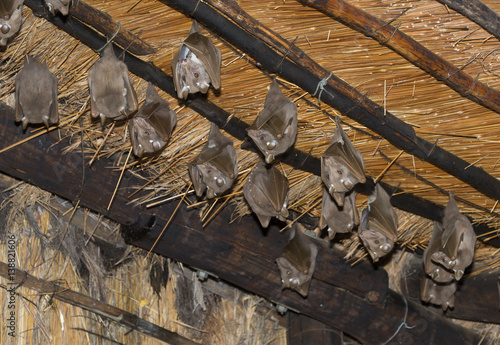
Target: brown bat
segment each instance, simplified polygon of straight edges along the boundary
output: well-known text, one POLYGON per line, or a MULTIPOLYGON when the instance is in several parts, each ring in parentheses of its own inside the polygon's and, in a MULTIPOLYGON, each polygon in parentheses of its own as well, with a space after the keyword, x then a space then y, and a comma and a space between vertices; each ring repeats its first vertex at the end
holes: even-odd
POLYGON ((285 247, 280 255, 276 260, 280 273, 283 284, 282 289, 288 288, 296 291, 304 297, 307 297, 309 288, 315 268, 316 260, 318 252, 317 246, 294 224, 291 229, 291 238, 289 242, 285 247))
POLYGON ((146 96, 146 100, 138 112, 129 122, 131 140, 134 154, 138 157, 145 155, 149 155, 157 153, 163 149, 167 144, 177 121, 177 117, 175 112, 169 108, 169 103, 160 97, 152 84, 149 82, 146 96))
POLYGON ((198 26, 197 22, 193 20, 193 23, 189 35, 183 42, 179 50, 174 56, 172 62, 173 78, 178 98, 186 99, 189 93, 195 93, 199 91, 203 93, 207 93, 210 83, 215 89, 219 89, 221 85, 220 79, 221 59, 221 54, 219 49, 215 47, 210 38, 203 36, 198 26))
POLYGON ((460 280, 463 275, 466 268, 472 263, 475 249, 476 235, 470 222, 459 210, 454 198, 453 194, 450 194, 450 199, 444 211, 443 226, 444 229, 441 240, 442 250, 436 252, 432 254, 431 259, 434 262, 441 265, 445 268, 454 272, 455 280, 460 280))
POLYGON ((71 0, 45 0, 50 12, 51 12, 54 16, 56 11, 59 11, 63 16, 67 16, 69 12, 69 9, 71 5, 71 0))
POLYGON ((355 184, 366 182, 364 171, 364 164, 362 156, 360 152, 356 150, 343 130, 341 126, 340 119, 336 117, 337 128, 336 128, 332 142, 321 157, 321 176, 330 194, 335 200, 339 206, 342 206, 344 201, 344 194, 352 189, 355 184))
POLYGON ((10 38, 18 33, 22 24, 23 0, 2 0, 0 3, 0 46, 5 46, 10 38))
POLYGON ((109 44, 104 50, 101 57, 88 72, 88 82, 90 90, 91 102, 91 116, 94 118, 100 118, 103 126, 107 118, 114 120, 124 120, 131 116, 137 109, 138 105, 136 93, 130 82, 127 67, 122 61, 117 58, 114 52, 112 44, 109 44))
POLYGON ((434 221, 434 227, 432 236, 428 246, 424 252, 423 256, 425 273, 430 277, 437 283, 449 283, 454 279, 454 275, 452 271, 448 270, 442 266, 435 263, 431 259, 433 254, 443 250, 442 244, 442 240, 443 228, 440 223, 434 221))
POLYGON ((24 131, 29 123, 36 124, 44 123, 47 128, 51 125, 59 122, 57 98, 57 78, 49 70, 45 63, 39 63, 33 56, 26 55, 23 69, 17 74, 15 84, 16 105, 15 114, 15 122, 22 122, 23 129, 24 131))
POLYGON ((243 187, 243 193, 245 198, 253 211, 257 216, 262 226, 267 228, 272 217, 277 217, 283 222, 288 216, 287 203, 288 205, 288 194, 289 183, 287 178, 281 174, 279 170, 273 166, 267 167, 263 160, 259 162, 250 174, 243 187))
POLYGON ((374 193, 370 195, 368 199, 367 208, 362 212, 361 227, 359 236, 367 249, 374 262, 376 262, 391 251, 397 239, 398 234, 397 230, 398 224, 397 216, 390 203, 390 197, 380 185, 376 183, 374 193))
POLYGON ((195 191, 198 197, 201 197, 204 191, 207 190, 207 198, 211 199, 222 194, 231 187, 238 174, 238 170, 236 152, 232 141, 221 134, 219 128, 212 122, 209 134, 208 141, 198 156, 190 163, 188 167, 191 179, 193 183, 195 191))
POLYGON ((444 312, 449 308, 454 308, 455 294, 457 287, 457 283, 453 280, 447 283, 437 283, 427 275, 423 275, 421 279, 420 290, 421 296, 421 300, 426 303, 431 303, 435 305, 441 305, 444 312))
POLYGON ((297 131, 297 108, 295 104, 283 95, 275 79, 273 79, 265 99, 264 108, 253 123, 247 130, 249 136, 255 143, 261 152, 264 154, 266 163, 270 164, 276 155, 283 153, 295 143, 297 131))
POLYGON ((359 215, 355 201, 355 190, 347 193, 344 201, 344 205, 340 207, 337 204, 332 198, 325 187, 323 187, 322 206, 322 214, 320 220, 320 228, 322 229, 328 226, 328 235, 330 240, 333 240, 336 233, 346 233, 352 231, 352 229, 360 223, 359 215))

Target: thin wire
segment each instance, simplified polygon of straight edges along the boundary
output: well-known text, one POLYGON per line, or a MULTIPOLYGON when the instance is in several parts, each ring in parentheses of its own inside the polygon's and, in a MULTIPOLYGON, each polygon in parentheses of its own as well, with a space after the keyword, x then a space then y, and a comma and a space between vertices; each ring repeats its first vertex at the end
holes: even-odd
POLYGON ((405 313, 404 320, 400 325, 394 334, 385 342, 381 345, 387 345, 399 332, 403 326, 408 329, 412 329, 416 327, 416 325, 412 326, 408 326, 408 325, 406 322, 406 320, 408 312, 408 304, 406 298, 403 296, 402 296, 404 300, 406 308, 405 309, 405 313))
POLYGON ((318 101, 318 103, 321 104, 321 95, 324 90, 327 94, 328 94, 333 97, 329 92, 324 89, 324 88, 327 84, 328 79, 332 77, 333 73, 334 72, 330 72, 329 76, 323 79, 319 82, 315 91, 313 95, 313 97, 315 97, 319 90, 318 101))

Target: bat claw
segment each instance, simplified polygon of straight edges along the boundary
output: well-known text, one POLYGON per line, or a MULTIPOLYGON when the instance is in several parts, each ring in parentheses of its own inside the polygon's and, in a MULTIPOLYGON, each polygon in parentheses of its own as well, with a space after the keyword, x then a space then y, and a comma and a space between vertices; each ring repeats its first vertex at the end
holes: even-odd
POLYGON ((454 270, 454 275, 456 280, 458 281, 463 277, 464 271, 462 270, 454 270))

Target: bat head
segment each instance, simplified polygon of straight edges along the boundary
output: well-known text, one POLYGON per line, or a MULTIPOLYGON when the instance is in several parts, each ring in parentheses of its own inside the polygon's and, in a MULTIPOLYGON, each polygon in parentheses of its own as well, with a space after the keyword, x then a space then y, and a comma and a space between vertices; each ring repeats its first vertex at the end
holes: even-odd
POLYGON ((22 16, 23 0, 4 0, 0 2, 0 46, 6 46, 8 39, 14 36, 19 32, 22 22, 22 16))
POLYGON ((366 229, 359 232, 359 236, 362 241, 364 245, 367 249, 374 262, 378 262, 380 258, 388 254, 392 249, 394 245, 394 241, 383 235, 375 230, 366 229))
POLYGON ((156 131, 146 118, 142 117, 134 116, 129 123, 130 127, 131 137, 133 144, 134 153, 137 157, 141 157, 144 155, 156 153, 165 147, 168 141, 165 141, 158 135, 156 131))
POLYGON ((350 191, 359 181, 350 171, 348 167, 342 161, 332 156, 322 157, 322 178, 324 182, 328 189, 329 193, 333 196, 333 192, 344 193, 350 191))
POLYGON ((181 56, 185 54, 185 58, 180 59, 177 65, 180 84, 180 91, 182 94, 182 98, 187 98, 188 93, 194 93, 198 92, 207 93, 211 80, 203 64, 193 52, 188 49, 184 44, 181 48, 181 56))
POLYGON ((210 199, 222 194, 232 185, 232 181, 223 173, 218 169, 210 162, 206 162, 196 166, 195 168, 199 176, 203 181, 206 186, 207 192, 207 198, 210 199))

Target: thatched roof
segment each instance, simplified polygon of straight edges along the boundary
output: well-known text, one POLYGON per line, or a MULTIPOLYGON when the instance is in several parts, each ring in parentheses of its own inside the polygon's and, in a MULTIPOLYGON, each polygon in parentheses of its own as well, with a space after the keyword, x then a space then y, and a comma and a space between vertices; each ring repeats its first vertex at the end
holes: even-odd
MULTIPOLYGON (((58 96, 61 121, 58 131, 60 139, 70 139, 64 150, 80 160, 83 146, 85 162, 112 162, 115 170, 126 171, 143 183, 145 191, 130 198, 139 211, 145 206, 154 212, 157 203, 176 203, 187 193, 182 202, 207 225, 216 218, 223 208, 230 204, 232 225, 236 230, 240 218, 252 213, 242 196, 242 187, 259 156, 244 132, 263 108, 268 85, 275 76, 282 90, 298 107, 298 134, 294 150, 278 158, 277 166, 290 180, 289 208, 293 217, 314 231, 321 213, 321 184, 318 159, 329 145, 336 127, 334 117, 339 116, 346 134, 363 156, 366 176, 380 181, 391 194, 394 207, 431 219, 429 221, 400 211, 399 245, 410 250, 426 248, 432 230, 432 221, 442 218, 442 209, 453 192, 461 211, 477 224, 476 233, 480 234, 472 274, 497 268, 500 261, 498 231, 500 189, 497 126, 500 108, 497 48, 499 39, 471 19, 436 1, 405 2, 349 1, 350 5, 367 12, 369 16, 350 8, 332 7, 330 16, 315 8, 302 5, 315 1, 239 1, 240 8, 270 30, 265 31, 254 22, 242 22, 231 11, 232 1, 89 1, 85 3, 111 16, 105 21, 82 11, 69 18, 54 17, 40 7, 40 1, 25 1, 23 29, 2 53, 0 101, 14 107, 14 81, 27 53, 45 61, 58 80, 58 96), (177 113, 178 123, 168 146, 157 158, 138 160, 131 154, 128 127, 123 123, 110 123, 105 128, 91 119, 87 73, 100 56, 94 50, 102 46, 106 39, 87 32, 89 26, 109 38, 118 29, 124 36, 121 46, 127 50, 122 57, 129 67, 131 80, 142 104, 149 80, 177 113), (222 52, 221 90, 211 88, 206 96, 196 95, 185 101, 177 99, 171 84, 171 59, 191 27, 191 15, 222 52), (186 166, 200 151, 207 138, 211 121, 216 122, 233 141, 238 155, 239 175, 231 191, 214 202, 196 198, 187 191, 190 181, 186 166), (327 83, 323 92, 313 93, 323 77, 327 83), (210 12, 225 12, 228 24, 210 12), (241 25, 247 32, 230 27, 229 21, 241 25), (56 24, 33 15, 32 8, 56 24)), ((345 256, 359 259, 367 254, 356 235, 341 239, 345 256)), ((370 182, 360 188, 357 203, 360 209, 366 207, 366 196, 374 185, 370 182)), ((500 12, 499 4, 490 3, 492 10, 500 12)), ((112 204, 108 198, 102 202, 108 210, 112 204)), ((0 150, 15 142, 2 142, 0 150)), ((113 180, 118 190, 124 186, 113 180)))

